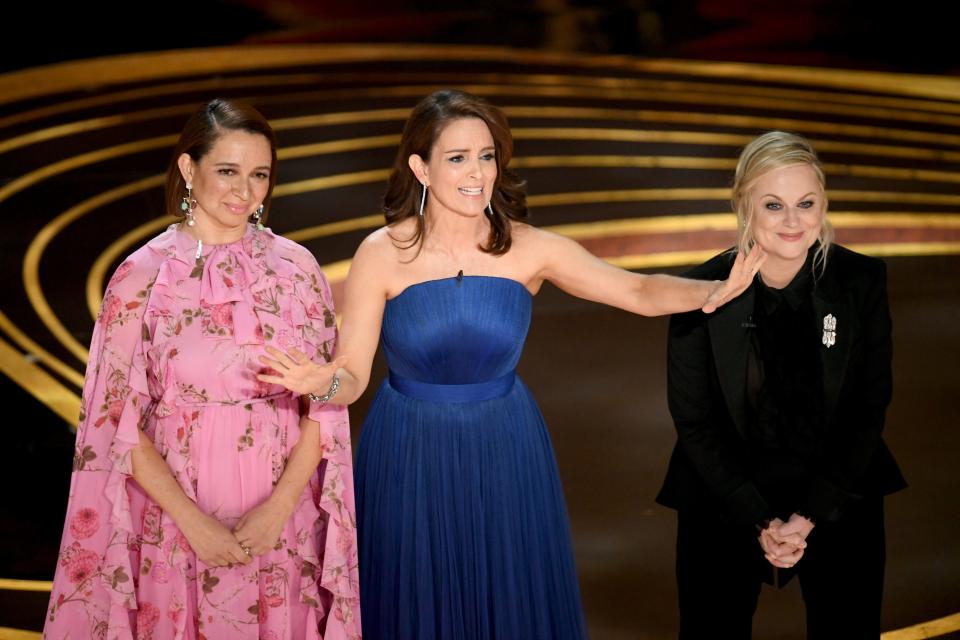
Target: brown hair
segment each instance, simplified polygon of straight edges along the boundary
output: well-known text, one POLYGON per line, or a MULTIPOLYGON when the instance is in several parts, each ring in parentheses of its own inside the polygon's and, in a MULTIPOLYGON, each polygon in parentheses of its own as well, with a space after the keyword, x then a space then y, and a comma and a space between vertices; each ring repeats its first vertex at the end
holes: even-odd
POLYGON ((251 106, 241 102, 221 99, 213 99, 205 104, 189 118, 175 146, 166 176, 165 193, 166 212, 171 215, 182 216, 181 203, 186 194, 186 187, 178 165, 178 158, 186 152, 195 163, 200 161, 211 149, 220 137, 229 132, 238 130, 261 135, 268 140, 271 150, 271 166, 268 189, 263 202, 263 212, 260 218, 260 223, 266 223, 269 213, 271 194, 276 182, 277 147, 275 134, 265 117, 251 106))
POLYGON ((755 242, 753 228, 755 213, 749 195, 757 180, 771 171, 789 166, 808 165, 814 172, 823 197, 823 214, 818 238, 819 244, 814 256, 813 268, 819 267, 821 274, 825 268, 829 248, 834 238, 834 230, 827 217, 827 201, 824 170, 815 151, 807 140, 799 135, 781 131, 770 131, 755 138, 742 150, 736 169, 732 197, 732 207, 737 216, 738 228, 737 251, 748 253, 755 242))
POLYGON ((511 247, 511 220, 525 221, 528 217, 526 201, 525 182, 507 168, 513 152, 513 141, 507 120, 502 111, 483 99, 461 91, 446 89, 430 94, 415 106, 404 127, 399 148, 383 201, 383 206, 387 224, 392 225, 411 217, 417 219, 417 227, 410 237, 401 241, 408 248, 417 246, 418 256, 425 232, 424 219, 418 215, 423 188, 408 165, 409 156, 416 154, 428 162, 434 145, 443 129, 453 121, 468 118, 478 118, 486 124, 494 140, 497 174, 491 199, 493 214, 489 216, 491 227, 487 243, 478 247, 483 251, 497 256, 506 253, 511 247))

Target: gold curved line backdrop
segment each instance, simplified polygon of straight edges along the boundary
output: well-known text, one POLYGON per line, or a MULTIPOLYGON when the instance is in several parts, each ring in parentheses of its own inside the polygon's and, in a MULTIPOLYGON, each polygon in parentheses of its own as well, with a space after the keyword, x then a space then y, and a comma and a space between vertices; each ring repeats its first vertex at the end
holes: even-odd
MULTIPOLYGON (((470 74, 473 82, 537 85, 564 84, 593 87, 628 88, 648 87, 662 91, 680 90, 762 96, 773 95, 794 100, 866 105, 879 105, 901 109, 937 111, 960 114, 960 103, 856 94, 841 91, 829 92, 749 85, 703 83, 683 80, 582 76, 563 74, 543 74, 488 72, 470 74)), ((327 72, 279 74, 198 80, 106 93, 93 97, 68 101, 19 113, 0 119, 0 128, 75 110, 132 100, 180 93, 241 88, 259 88, 300 84, 328 84, 337 80, 339 76, 327 72)), ((422 82, 456 84, 463 78, 462 74, 418 73, 368 73, 355 71, 350 73, 351 81, 403 83, 422 82)))
POLYGON ((42 635, 40 632, 36 632, 24 630, 5 627, 0 627, 0 640, 41 640, 42 635))
MULTIPOLYGON (((867 117, 887 120, 960 125, 960 115, 906 111, 901 101, 896 108, 870 106, 883 102, 878 98, 860 96, 853 105, 838 102, 828 94, 782 90, 779 94, 791 96, 787 98, 763 98, 768 91, 761 88, 745 86, 734 89, 708 85, 695 85, 695 91, 663 91, 677 82, 659 82, 647 89, 630 89, 617 86, 608 87, 593 81, 581 81, 589 90, 581 86, 531 86, 523 76, 517 84, 470 84, 467 89, 482 95, 540 96, 654 101, 701 105, 708 104, 735 107, 747 107, 777 110, 814 112, 832 115, 867 117)), ((176 115, 186 115, 196 108, 196 103, 183 104, 87 119, 36 130, 0 142, 0 153, 43 141, 109 127, 176 115)), ((343 95, 357 97, 372 94, 398 96, 421 96, 435 86, 425 84, 288 94, 254 99, 259 104, 290 100, 295 97, 343 95)), ((912 132, 912 137, 933 142, 930 132, 912 132)), ((744 116, 719 115, 731 123, 744 116)), ((874 132, 888 138, 883 127, 873 127, 874 132)), ((805 122, 788 119, 783 124, 800 124, 803 129, 805 122)), ((281 119, 275 122, 278 128, 284 128, 284 121, 298 119, 281 119)), ((645 117, 651 118, 658 112, 646 110, 645 117)), ((631 85, 648 84, 653 81, 634 81, 631 85)), ((405 119, 408 110, 395 109, 402 112, 405 119)), ((952 105, 959 112, 960 105, 952 105)))
POLYGON ((337 45, 282 45, 244 46, 244 56, 238 56, 235 48, 227 47, 132 54, 107 58, 62 63, 0 75, 0 105, 45 95, 128 82, 143 82, 214 73, 247 72, 290 65, 339 64, 359 62, 435 60, 563 65, 594 70, 604 68, 641 72, 687 75, 726 80, 749 80, 847 90, 857 90, 955 101, 960 94, 960 80, 947 77, 756 64, 656 59, 639 60, 622 56, 588 56, 557 52, 459 45, 337 45))
POLYGON ((79 399, 75 393, 65 387, 42 369, 33 365, 25 357, 0 337, 0 373, 17 383, 69 424, 75 423, 79 413, 80 405, 79 399))
POLYGON ((4 331, 18 346, 24 354, 30 354, 35 357, 45 365, 78 387, 83 387, 83 374, 55 357, 28 336, 13 323, 4 313, 0 310, 0 330, 4 331))
MULTIPOLYGON (((748 135, 697 132, 568 127, 526 127, 513 129, 515 139, 572 140, 670 143, 742 147, 752 138, 748 135)), ((121 144, 77 155, 34 170, 17 178, 0 189, 0 202, 44 180, 81 167, 153 149, 171 146, 176 142, 176 134, 121 144)), ((912 147, 862 144, 820 139, 813 142, 818 147, 826 151, 903 158, 960 162, 960 153, 912 147)), ((279 159, 298 158, 316 154, 393 146, 398 136, 384 135, 294 146, 279 150, 279 159)), ((943 172, 915 170, 915 174, 902 174, 922 176, 934 181, 943 172)), ((909 171, 876 166, 872 171, 909 171)), ((370 121, 360 116, 355 121, 370 121)))
MULTIPOLYGON (((709 231, 715 230, 732 231, 736 230, 736 218, 731 212, 724 213, 695 214, 607 220, 548 226, 547 229, 573 239, 611 237, 649 233, 667 233, 709 231)), ((831 212, 830 219, 835 228, 960 228, 960 214, 869 213, 865 212, 831 212)))
MULTIPOLYGON (((607 119, 706 125, 722 125, 748 128, 802 130, 809 132, 859 137, 880 138, 945 145, 960 146, 960 136, 956 135, 859 125, 840 124, 779 118, 700 113, 571 107, 536 107, 514 106, 503 109, 510 117, 607 119)), ((275 119, 270 122, 277 131, 339 124, 353 124, 365 122, 403 121, 410 112, 405 108, 323 114, 275 119)), ((397 133, 393 136, 380 136, 353 139, 357 145, 365 144, 370 146, 344 147, 341 151, 378 147, 377 139, 385 146, 390 146, 400 139, 397 133)), ((83 122, 54 127, 58 136, 73 135, 88 129, 83 122)), ((0 152, 23 146, 34 133, 0 142, 0 152)), ((916 149, 904 151, 914 157, 938 159, 937 152, 918 153, 916 149)), ((871 152, 871 149, 841 147, 839 151, 871 152)), ((302 145, 299 154, 286 157, 298 157, 309 152, 310 145, 302 145)), ((129 150, 131 153, 155 147, 150 145, 129 150)), ((346 141, 338 140, 317 145, 335 145, 346 141)), ((42 139, 51 139, 57 136, 49 135, 42 139)), ((890 147, 884 147, 883 151, 890 151, 890 147)))
POLYGON ((937 637, 960 630, 960 613, 956 613, 951 615, 940 618, 897 630, 888 632, 881 635, 881 640, 918 640, 937 637))
POLYGON ((123 114, 111 116, 104 116, 36 130, 0 141, 0 153, 5 153, 17 148, 68 135, 152 119, 181 114, 188 114, 194 109, 196 105, 184 105, 180 106, 157 108, 138 112, 134 114, 123 114))
POLYGON ((582 107, 522 106, 507 106, 502 109, 509 117, 544 118, 571 118, 601 120, 613 120, 723 126, 747 129, 780 129, 875 139, 880 138, 945 145, 960 145, 959 135, 855 124, 761 116, 698 112, 694 111, 664 111, 582 107))
MULTIPOLYGON (((870 107, 863 105, 849 105, 821 102, 806 102, 799 104, 795 100, 736 95, 725 95, 715 92, 677 92, 666 94, 658 90, 620 89, 591 89, 588 93, 576 87, 533 87, 505 85, 486 85, 468 84, 461 87, 466 91, 479 95, 521 96, 530 95, 557 98, 576 98, 591 97, 596 98, 675 103, 687 105, 700 105, 707 104, 745 109, 762 109, 791 112, 798 111, 865 118, 955 126, 960 125, 960 116, 927 112, 916 112, 879 107, 870 107)), ((385 96, 409 95, 410 87, 385 87, 377 90, 379 94, 385 96)), ((437 87, 419 87, 416 95, 424 95, 430 91, 423 90, 437 87)))
MULTIPOLYGON (((18 148, 39 142, 92 131, 104 128, 148 120, 152 118, 181 114, 187 116, 196 109, 196 104, 190 103, 166 108, 149 110, 123 115, 96 118, 64 124, 16 136, 0 142, 0 153, 5 153, 18 148)), ((351 118, 346 118, 337 113, 274 119, 270 121, 273 128, 278 131, 329 125, 405 119, 410 109, 380 109, 367 111, 349 112, 351 118)), ((174 134, 171 145, 177 140, 174 134)))
POLYGON ((69 224, 90 211, 143 190, 156 187, 162 182, 162 176, 152 176, 107 191, 88 199, 59 215, 41 229, 29 245, 23 261, 23 281, 25 292, 36 313, 47 328, 61 344, 83 363, 87 361, 87 349, 81 345, 77 341, 61 323, 50 307, 42 291, 39 278, 39 266, 42 253, 55 236, 69 224))
POLYGON ((52 588, 52 581, 8 579, 0 578, 0 590, 30 591, 39 592, 49 592, 52 588))
MULTIPOLYGON (((517 139, 551 139, 610 140, 628 142, 668 142, 686 144, 706 144, 739 147, 749 141, 750 136, 745 135, 674 131, 644 131, 602 128, 527 127, 513 130, 517 139)), ((0 202, 24 189, 55 175, 94 163, 173 144, 177 136, 171 135, 122 144, 79 155, 40 168, 22 176, 0 189, 0 202)), ((911 147, 851 143, 831 140, 818 140, 814 143, 823 150, 868 155, 947 161, 960 161, 960 153, 911 147)), ((401 119, 409 112, 405 109, 376 110, 376 111, 327 114, 277 120, 273 123, 280 130, 323 125, 401 119)), ((335 141, 289 148, 281 151, 280 158, 304 157, 314 153, 327 153, 395 144, 396 136, 385 135, 366 138, 355 138, 350 141, 335 141)), ((576 112, 556 108, 549 113, 550 117, 572 117, 576 112)), ((933 171, 918 171, 913 175, 924 176, 933 181, 944 174, 933 171)))
MULTIPOLYGON (((606 100, 639 101, 699 106, 705 104, 742 110, 758 107, 774 111, 799 112, 814 112, 821 115, 854 116, 889 121, 901 121, 950 125, 960 121, 959 115, 922 111, 911 111, 854 104, 850 105, 819 101, 802 102, 794 100, 755 97, 739 94, 727 95, 713 87, 701 92, 690 91, 666 93, 661 89, 614 89, 559 86, 540 86, 501 84, 463 84, 457 81, 456 86, 464 91, 483 96, 519 97, 532 96, 567 99, 600 98, 606 100)), ((447 87, 450 83, 400 86, 387 86, 365 89, 306 91, 280 96, 257 98, 257 104, 264 105, 282 101, 287 102, 294 97, 302 102, 335 97, 345 98, 366 96, 419 98, 435 90, 447 87)))
POLYGON ((171 135, 112 146, 81 154, 52 163, 23 175, 0 188, 0 203, 12 196, 49 178, 86 166, 155 148, 170 147, 176 142, 177 136, 171 135))
MULTIPOLYGON (((960 127, 960 80, 887 74, 737 64, 576 56, 485 47, 313 45, 298 47, 256 47, 252 60, 229 49, 138 54, 118 59, 84 61, 0 75, 0 104, 89 86, 174 78, 189 74, 275 69, 296 65, 432 59, 559 64, 574 67, 688 75, 719 80, 751 80, 837 88, 837 92, 642 78, 589 77, 561 74, 472 73, 468 90, 481 95, 579 98, 752 108, 960 127), (856 89, 887 94, 873 97, 848 93, 856 89)), ((960 145, 960 135, 874 126, 762 116, 580 107, 507 106, 509 117, 568 118, 801 130, 820 135, 882 139, 932 145, 936 148, 853 143, 834 139, 814 140, 820 151, 888 158, 960 162, 960 153, 942 149, 960 145)), ((185 81, 74 100, 1 118, 1 127, 108 103, 211 87, 293 86, 325 77, 321 73, 275 74, 268 76, 185 81)), ((99 194, 67 210, 45 227, 30 246, 24 260, 24 286, 40 317, 47 316, 69 337, 41 293, 38 268, 44 250, 59 232, 87 213, 116 200, 159 185, 161 176, 153 176, 99 194)), ((752 136, 688 131, 636 131, 613 128, 526 127, 514 130, 518 139, 559 139, 673 143, 740 147, 752 136)), ((667 216, 553 226, 551 230, 576 238, 673 231, 734 230, 731 213, 692 216, 667 216)), ((720 157, 594 156, 529 156, 515 161, 522 168, 605 167, 730 170, 734 160, 720 157)), ((16 380, 31 379, 28 388, 46 390, 38 397, 70 424, 79 408, 79 397, 0 338, 0 371, 16 380)), ((728 189, 644 189, 542 194, 529 197, 532 206, 665 200, 727 200, 728 189)), ((194 104, 127 112, 44 128, 0 142, 0 153, 78 133, 189 113, 194 104)), ((35 169, 0 188, 0 201, 52 177, 80 167, 172 144, 176 136, 162 136, 81 154, 35 169)), ((296 93, 257 99, 262 105, 297 97, 370 96, 417 97, 450 78, 441 74, 371 74, 366 77, 413 85, 296 93)), ((960 214, 936 214, 843 212, 830 214, 837 227, 959 228, 960 214)), ((169 223, 167 218, 151 221, 124 234, 100 253, 86 280, 87 304, 95 314, 107 269, 128 247, 169 223)), ((826 165, 830 175, 946 183, 960 183, 960 172, 836 163, 826 165)), ((278 130, 405 119, 409 109, 307 115, 272 121, 278 130)), ((835 201, 954 206, 960 204, 960 195, 841 190, 829 192, 835 201)), ((398 134, 313 143, 284 150, 280 157, 286 159, 394 146, 398 134)), ((384 180, 387 168, 307 179, 278 186, 277 197, 384 180)), ((79 388, 83 376, 41 348, 0 312, 0 328, 24 351, 79 388)), ((632 269, 692 264, 712 256, 716 250, 618 256, 609 261, 632 269)), ((960 254, 960 242, 850 244, 852 248, 876 255, 960 254)), ((286 235, 300 241, 379 226, 383 218, 376 214, 308 227, 286 235)), ((881 635, 884 640, 930 638, 960 629, 960 613, 881 635)), ((0 589, 49 591, 49 582, 0 580, 0 589)), ((0 627, 0 640, 39 638, 39 633, 0 627)), ((344 279, 350 260, 326 265, 331 283, 344 279)), ((86 349, 70 350, 86 359, 86 349)))

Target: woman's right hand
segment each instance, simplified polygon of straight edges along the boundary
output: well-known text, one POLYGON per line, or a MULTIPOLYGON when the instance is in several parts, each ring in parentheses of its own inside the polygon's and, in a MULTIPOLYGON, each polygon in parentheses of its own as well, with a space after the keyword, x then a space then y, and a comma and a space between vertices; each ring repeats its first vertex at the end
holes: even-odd
POLYGON ((795 565, 802 557, 807 545, 803 537, 795 532, 784 536, 779 529, 785 524, 778 518, 771 521, 767 528, 760 532, 758 540, 764 552, 765 558, 774 566, 780 568, 789 568, 795 565))
POLYGON ((220 567, 235 564, 247 564, 252 561, 252 557, 245 551, 231 530, 214 518, 199 511, 191 517, 187 523, 180 527, 199 560, 209 566, 220 567))
POLYGON ((259 381, 280 385, 297 394, 304 395, 311 393, 323 396, 330 388, 334 374, 346 363, 346 358, 341 356, 332 362, 321 365, 314 363, 307 355, 296 349, 292 349, 285 353, 269 345, 264 348, 273 357, 260 356, 260 362, 270 368, 276 374, 257 374, 259 381))

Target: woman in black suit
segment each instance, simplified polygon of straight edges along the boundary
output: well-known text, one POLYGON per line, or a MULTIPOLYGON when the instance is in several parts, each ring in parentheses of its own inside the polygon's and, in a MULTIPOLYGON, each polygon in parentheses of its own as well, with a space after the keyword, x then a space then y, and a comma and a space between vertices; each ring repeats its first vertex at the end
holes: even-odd
POLYGON ((669 328, 668 400, 679 437, 658 502, 678 511, 677 569, 681 638, 749 638, 762 581, 782 586, 796 573, 806 606, 808 638, 878 638, 885 554, 882 496, 907 486, 881 435, 891 391, 891 328, 884 263, 833 244, 822 168, 809 142, 796 135, 775 131, 756 138, 742 151, 736 171, 732 202, 739 221, 739 246, 695 268, 689 275, 700 279, 725 279, 736 254, 758 243, 768 256, 751 289, 713 314, 691 313, 674 315, 669 328))

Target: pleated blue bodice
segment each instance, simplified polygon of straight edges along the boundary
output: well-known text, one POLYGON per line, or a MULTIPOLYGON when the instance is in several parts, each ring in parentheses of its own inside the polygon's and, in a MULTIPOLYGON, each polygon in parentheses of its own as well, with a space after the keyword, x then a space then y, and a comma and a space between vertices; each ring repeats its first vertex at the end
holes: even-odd
POLYGON ((440 385, 462 385, 490 381, 512 373, 520 358, 530 321, 532 296, 520 282, 511 279, 489 276, 462 276, 423 282, 410 286, 386 304, 381 333, 381 341, 391 373, 404 379, 440 385))

